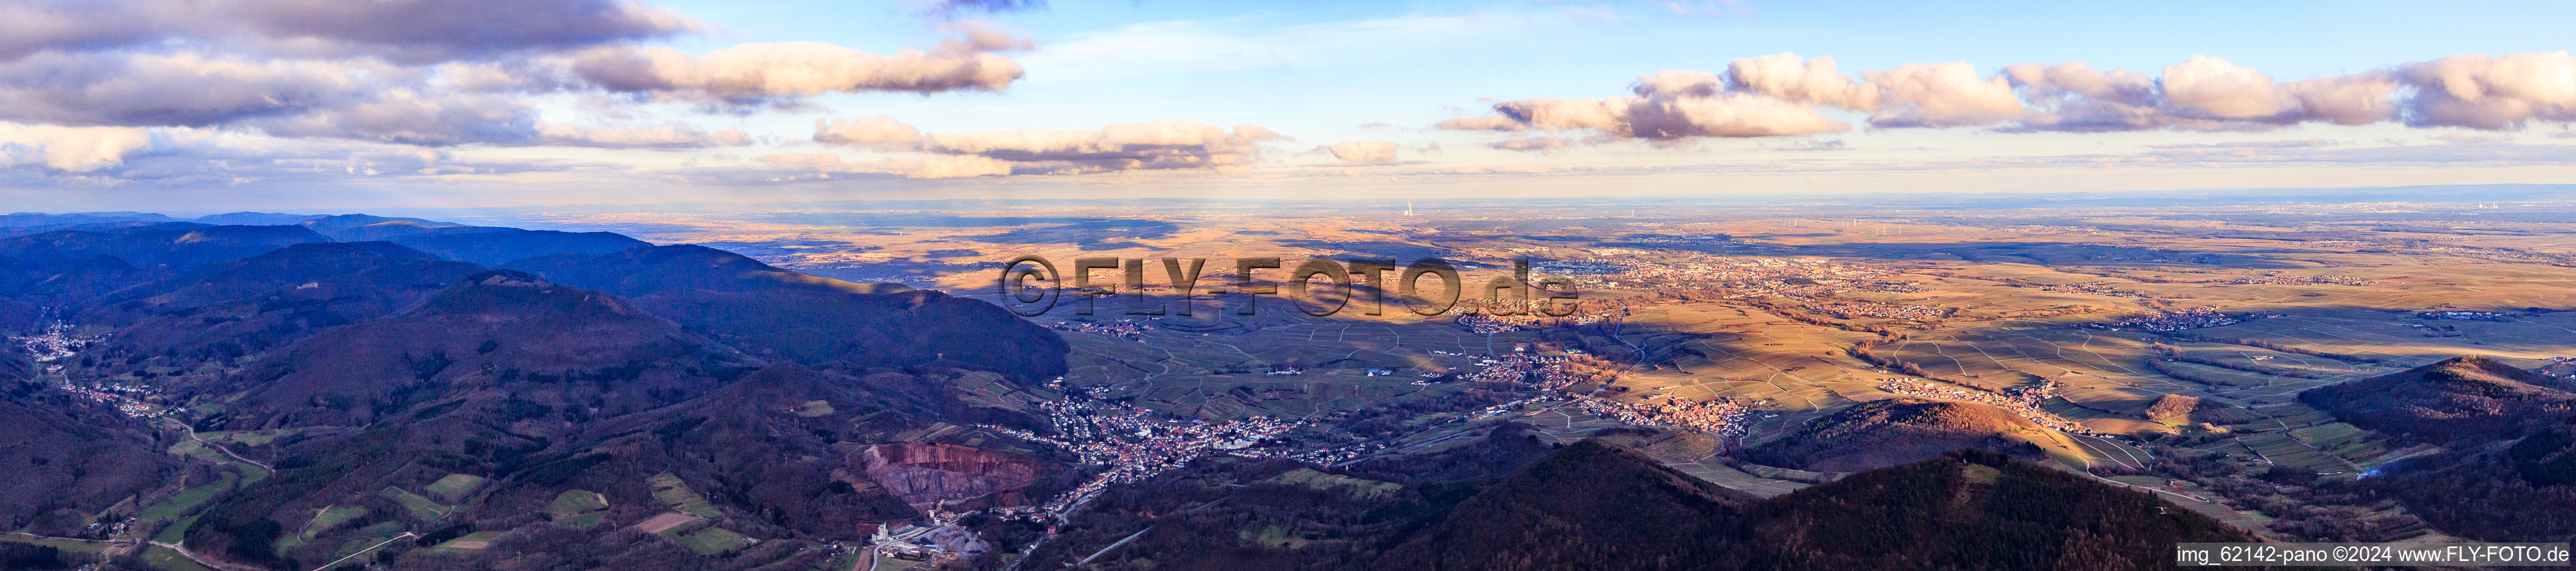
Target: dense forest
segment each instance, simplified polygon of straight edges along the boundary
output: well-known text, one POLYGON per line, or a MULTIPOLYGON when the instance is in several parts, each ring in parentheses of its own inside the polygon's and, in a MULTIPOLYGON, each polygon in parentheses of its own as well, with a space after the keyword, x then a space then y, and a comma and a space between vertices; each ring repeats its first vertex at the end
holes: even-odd
MULTIPOLYGON (((1025 412, 972 405, 955 393, 960 378, 1032 385, 1064 370, 1065 344, 1052 333, 985 303, 903 288, 816 278, 701 246, 654 246, 616 234, 531 231, 361 216, 301 217, 243 214, 240 226, 177 221, 87 224, 0 232, 0 325, 13 333, 57 331, 44 341, 0 348, 0 467, 0 528, 71 538, 151 537, 213 560, 257 568, 310 569, 372 544, 367 561, 387 569, 715 569, 824 567, 842 554, 830 543, 857 541, 881 524, 924 519, 920 507, 1002 493, 1018 501, 1055 494, 1081 480, 1065 451, 963 423, 1045 427, 1025 412), (881 455, 879 445, 940 446, 1008 473, 881 455), (571 260, 572 266, 529 263, 585 285, 489 267, 529 257, 571 260), (678 509, 691 519, 655 534, 630 528, 678 509), (133 418, 100 401, 172 411, 161 418, 133 418), (480 551, 435 547, 479 533, 494 546, 480 551), (84 393, 50 388, 67 380, 85 384, 84 393)), ((91 563, 91 556, 10 547, 11 566, 91 563)))
POLYGON ((2368 485, 2404 502, 2407 508, 2437 528, 2456 535, 2484 541, 2507 542, 2576 542, 2576 424, 2545 428, 2523 438, 2407 460, 2383 469, 2383 475, 2362 480, 2368 485), (2567 509, 2527 509, 2532 506, 2560 506, 2567 509))

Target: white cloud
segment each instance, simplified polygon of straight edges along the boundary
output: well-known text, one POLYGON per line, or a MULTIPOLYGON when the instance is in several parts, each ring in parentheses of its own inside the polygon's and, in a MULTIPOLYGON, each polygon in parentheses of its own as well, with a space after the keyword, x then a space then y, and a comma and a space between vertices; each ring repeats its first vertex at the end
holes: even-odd
POLYGON ((1447 119, 1436 123, 1435 128, 1447 130, 1480 131, 1513 132, 1527 130, 1529 125, 1510 117, 1498 116, 1482 116, 1447 119))
POLYGON ((1863 73, 1869 85, 1879 90, 1883 107, 1872 119, 1872 125, 1882 127, 1935 127, 1982 126, 2019 118, 2028 114, 2004 77, 1980 78, 1972 65, 1963 61, 1931 64, 1911 64, 1888 70, 1863 73))
POLYGON ((2566 122, 2576 120, 2576 57, 2564 51, 2493 56, 2482 54, 2457 55, 2400 67, 2399 74, 2420 91, 2410 105, 2410 122, 2421 125, 2454 126, 2493 130, 2516 128, 2531 120, 2566 122))
POLYGON ((653 126, 602 128, 556 123, 538 126, 540 140, 545 144, 552 145, 611 148, 685 149, 718 146, 737 146, 751 144, 751 136, 737 129, 707 131, 681 124, 653 126))
MULTIPOLYGON (((2164 68, 2158 79, 2123 69, 2100 72, 2080 62, 2015 64, 1988 78, 1967 62, 1912 64, 1860 73, 1858 81, 1835 70, 1832 58, 1802 59, 1792 52, 1733 60, 1724 78, 1696 71, 1667 70, 1640 77, 1630 88, 1637 96, 1596 99, 1522 99, 1493 104, 1496 115, 1442 120, 1435 128, 1465 131, 1592 131, 1609 140, 1638 139, 1670 147, 1697 137, 1767 137, 1839 131, 1847 128, 1818 110, 1864 111, 1875 128, 1985 127, 2005 131, 2099 132, 2162 129, 2210 131, 2258 131, 2314 121, 2354 126, 2402 119, 2413 126, 2508 130, 2536 121, 2576 122, 2576 59, 2562 51, 2501 56, 2463 55, 2368 72, 2284 82, 2254 69, 2204 54, 2164 68)), ((1504 149, 1553 150, 1533 143, 1494 144, 1504 149)))
POLYGON ((397 144, 275 137, 222 130, 181 128, 69 127, 0 123, 0 179, 21 185, 65 186, 77 185, 143 188, 220 187, 257 181, 280 184, 322 183, 357 178, 396 178, 469 174, 486 175, 575 170, 612 171, 622 167, 535 159, 460 158, 444 150, 397 144))
POLYGON ((915 147, 923 140, 919 129, 882 115, 856 119, 816 119, 814 141, 822 143, 861 147, 898 149, 915 147))
POLYGON ((1855 82, 1849 76, 1836 72, 1833 57, 1820 57, 1803 61, 1793 52, 1739 59, 1728 63, 1728 82, 1737 90, 1762 94, 1793 101, 1812 103, 1852 110, 1873 111, 1878 110, 1878 90, 1855 82))
POLYGON ((0 122, 0 167, 39 165, 52 170, 70 172, 89 172, 121 164, 128 154, 152 148, 154 138, 147 130, 127 127, 68 127, 0 122))
POLYGON ((993 164, 1009 164, 1008 174, 1073 174, 1135 170, 1180 169, 1208 169, 1227 174, 1249 172, 1252 155, 1259 153, 1263 142, 1285 139, 1265 128, 1244 124, 1231 130, 1189 121, 1121 123, 1094 130, 1023 129, 960 133, 928 133, 882 116, 848 120, 817 121, 814 141, 891 152, 911 152, 980 158, 998 162, 939 166, 980 172, 993 164))
POLYGON ((77 53, 46 52, 0 65, 0 115, 1 119, 74 125, 171 126, 211 126, 247 118, 299 114, 318 109, 368 101, 375 90, 402 84, 410 76, 402 67, 364 62, 268 60, 187 52, 134 54, 119 52, 77 53))
POLYGON ((612 42, 650 39, 703 30, 704 25, 671 11, 634 2, 614 0, 417 0, 393 1, 298 0, 23 0, 0 4, 0 59, 11 59, 48 50, 73 52, 161 43, 184 43, 286 55, 326 57, 369 56, 407 63, 424 63, 519 52, 538 52, 612 42))
POLYGON ((1397 163, 1398 145, 1393 141, 1353 141, 1337 143, 1332 145, 1318 146, 1315 150, 1326 152, 1345 163, 1359 165, 1377 165, 1397 163))
POLYGON ((832 153, 797 153, 760 156, 757 160, 793 171, 820 173, 884 174, 923 179, 963 178, 981 176, 1005 176, 1013 173, 1013 163, 976 156, 950 156, 919 158, 894 158, 863 162, 845 162, 839 155, 832 153))
POLYGON ((674 49, 619 46, 594 48, 573 56, 571 68, 577 77, 612 91, 650 93, 683 100, 742 104, 762 102, 785 96, 810 96, 836 92, 903 91, 926 93, 963 90, 1001 91, 1024 73, 1012 59, 988 51, 986 44, 951 41, 932 51, 904 50, 891 55, 876 54, 818 42, 750 43, 717 50, 696 57, 674 49))
POLYGON ((2273 116, 2298 108, 2299 100, 2269 77, 2249 67, 2238 66, 2219 58, 2204 56, 2194 56, 2182 64, 2167 66, 2163 69, 2162 84, 2164 96, 2177 106, 2200 109, 2221 118, 2247 118, 2273 116))
POLYGON ((194 127, 248 130, 259 134, 427 145, 549 145, 662 149, 747 143, 748 134, 665 127, 594 129, 540 125, 539 101, 566 92, 628 109, 593 109, 598 117, 630 119, 637 100, 674 100, 718 107, 796 103, 812 95, 861 91, 934 92, 1003 89, 1022 74, 1018 64, 998 53, 1032 46, 990 22, 955 22, 941 25, 952 37, 928 49, 879 54, 814 42, 744 44, 699 55, 633 43, 703 30, 703 25, 664 9, 624 0, 419 0, 346 2, 338 0, 0 0, 0 121, 74 127, 194 127))
POLYGON ((1045 172, 1076 173, 1147 169, 1174 169, 1209 168, 1225 174, 1248 171, 1250 156, 1260 150, 1259 143, 1283 138, 1259 126, 1239 125, 1230 133, 1221 128, 1189 121, 1114 124, 1098 130, 1025 129, 968 133, 926 133, 922 151, 950 155, 976 155, 1041 167, 1045 172))
POLYGON ((1634 87, 1639 96, 1596 99, 1528 99, 1498 103, 1493 107, 1504 117, 1540 130, 1590 130, 1615 137, 1666 141, 1698 137, 1756 137, 1846 131, 1849 125, 1826 118, 1807 105, 1762 95, 1712 92, 1657 81, 1671 76, 1647 76, 1634 87))
POLYGON ((1573 141, 1563 137, 1546 136, 1509 139, 1496 142, 1488 145, 1492 148, 1503 150, 1520 151, 1550 152, 1566 148, 1573 141))

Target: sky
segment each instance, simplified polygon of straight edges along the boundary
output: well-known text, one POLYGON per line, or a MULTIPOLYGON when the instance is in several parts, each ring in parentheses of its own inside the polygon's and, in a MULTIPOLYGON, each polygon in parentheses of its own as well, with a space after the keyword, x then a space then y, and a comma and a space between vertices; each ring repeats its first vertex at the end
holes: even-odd
POLYGON ((2563 22, 2576 21, 2576 3, 1987 3, 1722 0, 1297 3, 991 0, 761 2, 570 0, 0 0, 0 211, 298 210, 851 199, 1157 197, 1282 198, 1783 195, 1931 192, 2058 192, 2576 182, 2576 63, 2563 22))

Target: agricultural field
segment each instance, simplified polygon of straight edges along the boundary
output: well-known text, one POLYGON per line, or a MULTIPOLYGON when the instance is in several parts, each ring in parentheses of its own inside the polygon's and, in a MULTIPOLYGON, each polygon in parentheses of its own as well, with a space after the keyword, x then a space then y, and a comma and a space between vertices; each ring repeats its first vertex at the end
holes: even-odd
POLYGON ((505 531, 478 531, 461 536, 434 546, 436 548, 466 550, 479 550, 489 548, 492 542, 509 533, 505 531))
MULTIPOLYGON (((708 527, 699 531, 681 535, 672 536, 674 540, 702 555, 712 555, 735 550, 757 543, 757 541, 739 533, 719 527, 708 527)), ((666 537, 673 534, 665 533, 666 537)))
POLYGON ((67 553, 84 554, 98 554, 110 544, 103 542, 40 538, 14 535, 0 535, 0 542, 18 543, 51 547, 61 550, 67 553))
POLYGON ((647 482, 652 486, 654 497, 672 510, 702 518, 712 518, 721 517, 721 513, 699 493, 691 489, 679 476, 667 472, 650 477, 647 482))
POLYGON ((1276 483, 1302 486, 1319 490, 1339 490, 1355 497, 1370 498, 1383 497, 1403 487, 1399 484, 1380 482, 1324 473, 1308 469, 1299 469, 1274 477, 1270 481, 1276 483))
POLYGON ((461 502, 485 481, 484 477, 465 474, 450 474, 424 487, 428 495, 449 504, 453 504, 461 502))
POLYGON ((317 511, 314 517, 297 535, 309 539, 338 527, 367 513, 367 508, 360 506, 330 506, 317 511))
MULTIPOLYGON (((249 446, 264 446, 281 438, 295 435, 303 430, 296 428, 285 429, 205 432, 196 434, 198 438, 211 442, 237 443, 249 446)), ((221 404, 210 404, 217 413, 221 411, 221 404)))
POLYGON ((141 559, 155 569, 162 571, 214 571, 168 548, 157 546, 146 546, 140 555, 141 559))
POLYGON ((223 472, 220 480, 188 487, 164 500, 146 507, 137 514, 137 519, 145 521, 167 521, 189 515, 219 495, 235 488, 241 479, 230 472, 223 472))
POLYGON ((561 492, 549 505, 547 510, 557 524, 578 528, 586 528, 603 522, 610 505, 602 494, 587 490, 574 489, 561 492))
POLYGON ((452 508, 450 506, 397 487, 386 487, 378 494, 402 505, 413 519, 425 522, 438 520, 444 518, 452 508))

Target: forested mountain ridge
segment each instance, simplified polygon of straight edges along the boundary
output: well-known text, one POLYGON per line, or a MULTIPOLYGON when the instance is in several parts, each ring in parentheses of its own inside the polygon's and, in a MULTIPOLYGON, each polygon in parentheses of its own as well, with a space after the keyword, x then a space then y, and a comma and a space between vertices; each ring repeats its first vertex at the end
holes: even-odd
POLYGON ((966 406, 952 392, 959 377, 1032 384, 1063 368, 1064 342, 987 303, 903 288, 816 278, 701 246, 657 247, 616 234, 543 232, 375 217, 234 214, 208 220, 270 225, 224 226, 175 221, 93 221, 0 239, 0 325, 13 339, 0 353, 0 428, 0 474, 9 478, 4 529, 58 537, 153 538, 224 566, 309 569, 371 545, 369 561, 399 569, 446 569, 471 552, 437 547, 480 532, 511 533, 521 565, 662 569, 718 568, 737 560, 784 564, 837 557, 828 542, 859 540, 881 525, 923 520, 936 505, 1004 495, 1021 504, 1074 484, 1063 450, 964 423, 1045 426, 1019 412, 966 406), (752 304, 739 310, 765 312, 764 297, 818 310, 827 344, 764 345, 742 328, 761 322, 700 307, 708 303, 752 304), (616 288, 623 296, 491 266, 547 256, 632 258, 640 263, 594 264, 576 277, 616 288), (934 456, 887 454, 911 445, 979 461, 936 463, 934 456), (995 333, 1014 341, 1006 358, 992 355, 995 333))

